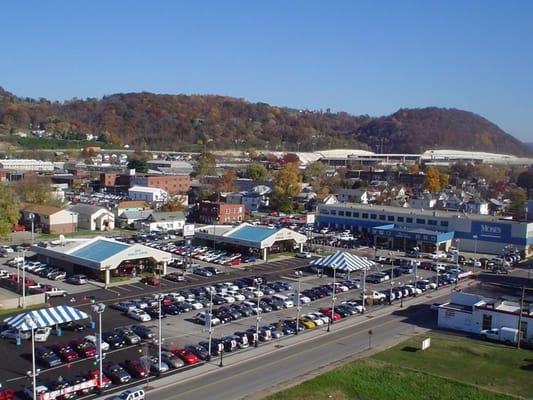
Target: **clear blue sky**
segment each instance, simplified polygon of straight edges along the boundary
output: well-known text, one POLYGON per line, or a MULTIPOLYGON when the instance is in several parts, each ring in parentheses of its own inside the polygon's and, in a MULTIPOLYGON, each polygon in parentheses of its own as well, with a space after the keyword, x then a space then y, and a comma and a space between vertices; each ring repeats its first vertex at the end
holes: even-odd
POLYGON ((461 108, 481 114, 520 139, 533 141, 533 1, 413 0, 399 1, 230 1, 75 1, 5 1, 0 5, 1 25, 0 85, 18 95, 56 99, 99 97, 106 94, 141 90, 162 93, 224 94, 283 106, 344 111, 355 114, 385 115, 404 107, 440 106, 461 108))

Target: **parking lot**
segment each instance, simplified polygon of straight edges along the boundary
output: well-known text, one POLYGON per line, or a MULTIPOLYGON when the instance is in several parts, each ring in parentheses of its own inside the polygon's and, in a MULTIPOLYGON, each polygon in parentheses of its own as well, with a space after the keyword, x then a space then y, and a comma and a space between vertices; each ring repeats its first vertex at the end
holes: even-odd
MULTIPOLYGON (((192 274, 187 274, 187 281, 178 283, 162 279, 160 291, 165 292, 182 291, 237 279, 251 274, 267 276, 267 282, 282 281, 291 285, 292 289, 278 292, 283 295, 291 295, 297 286, 297 279, 292 271, 303 268, 309 260, 293 258, 272 263, 257 265, 252 272, 241 269, 210 277, 204 277, 192 274)), ((75 305, 88 312, 90 307, 82 301, 88 296, 93 295, 99 301, 104 301, 108 306, 103 317, 103 330, 107 331, 122 326, 129 326, 140 323, 127 317, 121 312, 110 308, 115 301, 126 301, 157 293, 160 289, 137 283, 113 287, 112 291, 100 289, 86 292, 77 296, 75 305)), ((207 328, 192 319, 198 310, 183 313, 177 316, 170 315, 163 319, 162 328, 165 346, 179 348, 208 340, 207 328)), ((9 362, 0 367, 1 375, 4 379, 5 385, 19 391, 30 382, 25 374, 31 369, 30 355, 31 350, 27 340, 19 347, 5 340, 0 343, 0 352, 9 362)), ((63 365, 50 370, 43 370, 39 377, 43 382, 60 376, 71 376, 94 367, 94 359, 71 362, 68 367, 63 365)), ((110 352, 106 355, 105 364, 112 361, 121 362, 127 359, 136 358, 146 353, 157 354, 157 349, 149 344, 128 346, 110 352)), ((255 329, 256 314, 216 326, 213 333, 213 338, 218 338, 249 329, 255 329)), ((293 320, 297 314, 296 306, 275 311, 261 313, 260 327, 263 327, 284 320, 293 320)), ((379 290, 386 292, 395 287, 414 282, 414 274, 403 274, 378 284, 367 283, 367 293, 379 290)), ((332 283, 332 276, 321 276, 313 271, 307 271, 300 279, 300 290, 304 292, 312 288, 332 283)), ((61 338, 53 335, 48 339, 47 346, 60 341, 67 343, 74 338, 96 333, 87 327, 83 332, 75 332, 63 331, 61 338)), ((331 305, 331 295, 302 305, 301 316, 331 305)), ((347 300, 360 300, 360 289, 354 289, 336 294, 336 306, 347 300)), ((435 272, 420 269, 417 274, 419 280, 433 277, 435 272)), ((157 331, 157 319, 142 324, 157 331)), ((369 273, 386 271, 393 266, 379 266, 369 273)), ((360 273, 351 275, 352 280, 361 279, 360 273)), ((336 281, 341 281, 346 278, 339 274, 336 281)), ((382 302, 372 307, 387 307, 382 302)), ((52 302, 62 303, 61 299, 52 302)))

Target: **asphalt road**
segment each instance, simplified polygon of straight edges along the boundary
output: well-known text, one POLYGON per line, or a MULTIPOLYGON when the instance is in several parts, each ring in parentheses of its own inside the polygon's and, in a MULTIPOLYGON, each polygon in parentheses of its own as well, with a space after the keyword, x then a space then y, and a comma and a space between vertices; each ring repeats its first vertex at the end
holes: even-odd
MULTIPOLYGON (((341 324, 334 325, 332 332, 326 333, 324 328, 320 335, 310 340, 303 339, 291 346, 273 347, 271 351, 262 357, 255 357, 239 363, 214 370, 210 373, 162 388, 157 388, 148 392, 150 400, 177 399, 197 400, 210 399, 232 399, 259 398, 289 382, 349 356, 359 354, 364 355, 369 349, 369 338, 368 331, 372 329, 371 348, 384 348, 399 342, 426 329, 432 329, 436 322, 435 314, 426 306, 414 306, 407 309, 396 308, 395 313, 369 319, 354 327, 350 323, 341 327, 341 324)), ((447 297, 450 293, 443 293, 427 302, 447 297)))

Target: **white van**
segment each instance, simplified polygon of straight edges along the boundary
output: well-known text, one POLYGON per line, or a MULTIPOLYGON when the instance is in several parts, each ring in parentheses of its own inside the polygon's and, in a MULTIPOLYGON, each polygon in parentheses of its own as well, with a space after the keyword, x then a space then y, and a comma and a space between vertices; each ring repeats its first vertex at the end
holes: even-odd
POLYGON ((123 392, 116 396, 111 397, 106 400, 144 400, 145 398, 145 393, 143 389, 142 388, 134 387, 123 392))
POLYGON ((292 308, 294 305, 293 301, 291 300, 286 296, 280 294, 276 294, 272 296, 275 300, 276 299, 280 300, 283 304, 285 308, 292 308))

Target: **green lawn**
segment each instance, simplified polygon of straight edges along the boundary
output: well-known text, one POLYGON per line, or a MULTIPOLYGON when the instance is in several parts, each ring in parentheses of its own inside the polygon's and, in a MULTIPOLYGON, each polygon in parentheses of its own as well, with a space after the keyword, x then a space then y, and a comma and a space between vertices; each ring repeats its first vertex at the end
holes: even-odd
POLYGON ((45 307, 45 306, 44 302, 43 304, 31 305, 27 306, 26 309, 18 308, 4 309, 0 309, 0 316, 12 315, 17 314, 35 309, 37 309, 45 307))
POLYGON ((488 399, 509 399, 514 397, 490 391, 495 391, 533 399, 533 353, 529 350, 518 350, 505 346, 457 337, 432 333, 432 348, 423 352, 419 350, 421 338, 410 339, 395 347, 366 359, 350 363, 289 389, 268 397, 269 400, 316 399, 361 399, 370 400, 462 399, 483 400, 488 399))

